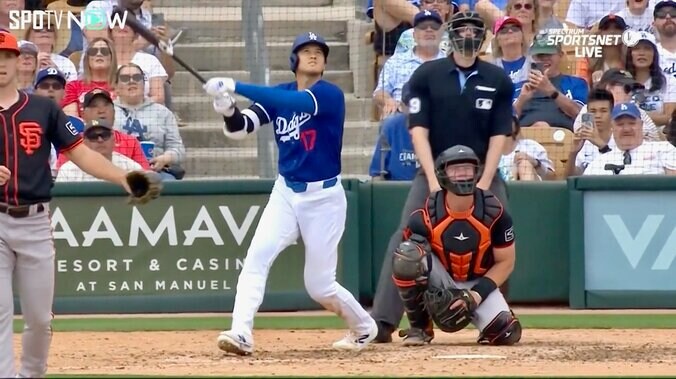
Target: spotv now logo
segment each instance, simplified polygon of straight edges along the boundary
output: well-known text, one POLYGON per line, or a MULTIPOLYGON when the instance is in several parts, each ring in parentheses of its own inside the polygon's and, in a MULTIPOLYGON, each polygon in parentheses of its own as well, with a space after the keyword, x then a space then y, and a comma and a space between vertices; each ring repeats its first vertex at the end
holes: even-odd
POLYGON ((127 11, 123 11, 122 15, 116 13, 109 15, 104 9, 93 9, 86 10, 79 14, 68 11, 53 11, 49 10, 45 11, 9 11, 9 25, 10 29, 26 30, 29 26, 33 29, 70 29, 76 24, 81 30, 85 28, 92 30, 102 30, 107 28, 122 27, 126 26, 127 11))

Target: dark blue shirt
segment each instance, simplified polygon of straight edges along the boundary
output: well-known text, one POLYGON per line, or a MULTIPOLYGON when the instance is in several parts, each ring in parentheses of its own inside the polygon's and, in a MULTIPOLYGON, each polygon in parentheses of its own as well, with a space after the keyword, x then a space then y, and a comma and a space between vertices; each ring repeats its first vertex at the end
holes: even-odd
POLYGON ((384 172, 386 170, 385 179, 395 181, 404 181, 413 179, 418 168, 418 165, 412 142, 411 137, 406 124, 407 118, 403 113, 397 113, 387 118, 383 123, 382 130, 376 143, 374 152, 370 166, 369 173, 371 177, 380 176, 381 164, 382 157, 384 172))

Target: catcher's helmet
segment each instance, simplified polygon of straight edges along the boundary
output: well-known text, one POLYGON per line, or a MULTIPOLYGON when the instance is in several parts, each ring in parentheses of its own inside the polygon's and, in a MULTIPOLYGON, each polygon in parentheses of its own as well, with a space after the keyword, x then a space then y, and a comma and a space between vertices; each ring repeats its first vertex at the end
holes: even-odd
POLYGON ((479 159, 472 149, 463 145, 457 145, 447 149, 439 155, 435 161, 435 173, 441 187, 457 195, 462 196, 472 195, 481 176, 483 168, 479 159), (460 180, 456 180, 449 177, 446 172, 447 165, 469 163, 474 165, 474 173, 472 177, 460 180))
POLYGON ((323 50, 325 61, 328 57, 329 53, 329 47, 323 37, 316 33, 312 32, 307 32, 297 36, 294 42, 290 56, 290 70, 295 73, 297 69, 299 62, 297 52, 304 46, 310 44, 314 44, 319 46, 323 50))
POLYGON ((486 36, 485 23, 478 13, 470 11, 460 12, 453 15, 448 26, 449 40, 452 46, 453 50, 465 55, 470 55, 477 54, 486 36), (472 32, 472 36, 468 36, 468 32, 472 32))

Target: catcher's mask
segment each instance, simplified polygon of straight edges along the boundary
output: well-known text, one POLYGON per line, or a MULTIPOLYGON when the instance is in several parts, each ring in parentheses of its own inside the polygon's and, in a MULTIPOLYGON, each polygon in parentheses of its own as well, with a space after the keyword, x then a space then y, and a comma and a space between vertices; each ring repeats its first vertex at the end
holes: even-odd
POLYGON ((444 189, 458 196, 466 196, 473 195, 477 184, 482 174, 483 168, 479 159, 472 149, 466 146, 460 145, 456 145, 446 150, 439 155, 435 162, 435 173, 440 186, 444 189), (450 176, 448 172, 452 166, 451 172, 450 176))
POLYGON ((290 57, 290 70, 295 74, 298 67, 299 62, 298 51, 303 47, 310 44, 314 44, 320 47, 323 53, 325 60, 325 65, 328 58, 329 53, 330 49, 323 37, 316 33, 312 32, 309 32, 298 35, 296 38, 293 45, 290 57))
POLYGON ((449 40, 454 51, 466 56, 477 55, 486 36, 485 23, 478 13, 467 11, 454 14, 448 26, 449 40))

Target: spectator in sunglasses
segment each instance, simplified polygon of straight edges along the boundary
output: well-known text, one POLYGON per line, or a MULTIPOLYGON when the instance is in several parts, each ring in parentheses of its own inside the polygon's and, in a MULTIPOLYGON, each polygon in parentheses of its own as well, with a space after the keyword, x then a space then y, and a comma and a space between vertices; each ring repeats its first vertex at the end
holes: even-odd
MULTIPOLYGON (((476 10, 482 17, 486 21, 487 25, 494 25, 498 19, 504 16, 517 19, 520 23, 522 32, 524 36, 524 41, 526 41, 528 47, 532 43, 535 36, 538 32, 539 26, 538 22, 540 13, 539 2, 536 0, 510 0, 508 1, 504 12, 499 9, 490 1, 486 0, 482 0, 476 4, 476 10)), ((493 46, 491 42, 485 52, 492 55, 493 50, 493 46)))
POLYGON ((659 57, 659 66, 667 76, 676 77, 676 3, 673 1, 660 1, 655 6, 653 14, 654 16, 654 27, 657 33, 659 57))
POLYGON ((522 26, 519 20, 513 17, 501 17, 496 22, 493 29, 494 37, 492 43, 493 48, 494 64, 504 69, 514 84, 515 89, 520 88, 521 83, 527 80, 532 60, 527 52, 529 47, 527 39, 522 30, 522 26))
MULTIPOLYGON (((447 22, 453 14, 455 14, 458 10, 457 2, 445 0, 425 0, 420 2, 420 11, 433 11, 440 15, 443 24, 447 22)), ((401 33, 395 49, 395 54, 405 53, 411 50, 417 45, 414 36, 414 28, 410 28, 401 33)), ((446 54, 450 53, 450 46, 448 33, 442 33, 442 37, 439 49, 446 54)))
MULTIPOLYGON (((602 46, 602 56, 598 58, 581 58, 577 60, 575 75, 582 78, 592 87, 597 85, 604 73, 610 69, 625 70, 626 47, 621 43, 617 45, 606 45, 602 46)), ((602 18, 599 22, 597 30, 592 32, 597 35, 606 36, 621 35, 627 28, 627 24, 623 18, 613 14, 608 14, 602 18)))
POLYGON ((115 95, 111 92, 112 86, 115 80, 115 73, 117 64, 114 47, 110 41, 104 38, 97 38, 92 41, 84 55, 83 68, 84 68, 82 78, 67 83, 65 90, 65 95, 62 104, 64 112, 68 115, 82 118, 83 112, 83 105, 84 95, 95 88, 99 88, 111 93, 111 98, 115 95))
POLYGON ((143 70, 136 64, 130 63, 119 68, 117 75, 118 98, 115 102, 115 129, 137 139, 142 142, 147 141, 154 143, 154 155, 148 158, 152 169, 160 173, 164 180, 174 180, 182 178, 180 166, 185 156, 185 148, 178 127, 177 121, 173 113, 163 105, 152 100, 144 94, 144 88, 145 76, 143 70))
POLYGON ((51 25, 45 25, 41 28, 35 28, 31 26, 26 30, 25 39, 35 44, 38 49, 38 68, 42 69, 50 67, 58 69, 64 76, 67 81, 77 80, 77 73, 76 68, 72 61, 64 56, 55 53, 56 49, 58 35, 55 25, 51 25))
MULTIPOLYGON (((111 124, 105 120, 94 120, 87 122, 83 136, 85 145, 91 149, 99 153, 109 160, 116 166, 128 171, 138 170, 142 170, 141 165, 129 158, 119 153, 115 152, 115 143, 114 132, 111 124)), ((56 182, 72 182, 95 181, 101 181, 83 171, 71 161, 64 164, 60 169, 56 178, 56 182)))

